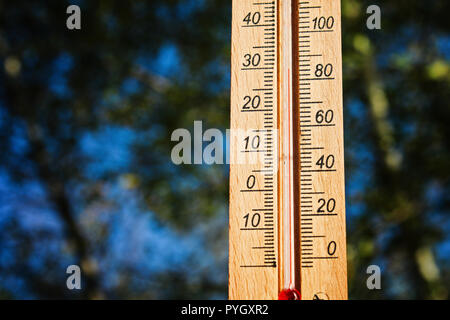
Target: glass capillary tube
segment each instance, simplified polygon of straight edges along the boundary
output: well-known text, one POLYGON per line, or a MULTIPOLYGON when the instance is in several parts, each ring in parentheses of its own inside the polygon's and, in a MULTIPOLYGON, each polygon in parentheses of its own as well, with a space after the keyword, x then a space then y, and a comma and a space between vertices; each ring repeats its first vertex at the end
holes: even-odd
POLYGON ((295 276, 296 272, 295 249, 294 202, 294 177, 293 140, 294 136, 293 127, 293 84, 292 31, 292 0, 284 0, 280 2, 280 89, 281 103, 280 107, 281 133, 282 140, 281 143, 282 153, 281 157, 282 161, 281 166, 282 209, 281 213, 282 217, 282 225, 281 242, 283 250, 282 258, 283 272, 283 289, 295 289, 295 285, 296 281, 295 276))

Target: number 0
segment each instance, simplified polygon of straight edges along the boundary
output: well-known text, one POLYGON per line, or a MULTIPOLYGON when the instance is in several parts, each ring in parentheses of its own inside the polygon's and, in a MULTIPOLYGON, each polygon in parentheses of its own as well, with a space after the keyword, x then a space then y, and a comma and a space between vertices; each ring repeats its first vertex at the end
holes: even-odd
POLYGON ((331 241, 328 245, 327 251, 330 256, 333 256, 335 254, 337 246, 335 241, 331 241))

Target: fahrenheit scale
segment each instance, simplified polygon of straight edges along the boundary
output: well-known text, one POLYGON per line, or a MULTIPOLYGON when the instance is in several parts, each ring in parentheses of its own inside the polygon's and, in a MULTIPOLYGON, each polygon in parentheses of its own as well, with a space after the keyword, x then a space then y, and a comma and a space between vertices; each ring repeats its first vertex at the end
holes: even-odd
POLYGON ((347 299, 347 272, 346 249, 342 88, 341 17, 340 0, 278 0, 274 1, 254 0, 233 0, 232 33, 230 210, 229 255, 229 299, 277 299, 281 296, 293 299, 347 299))

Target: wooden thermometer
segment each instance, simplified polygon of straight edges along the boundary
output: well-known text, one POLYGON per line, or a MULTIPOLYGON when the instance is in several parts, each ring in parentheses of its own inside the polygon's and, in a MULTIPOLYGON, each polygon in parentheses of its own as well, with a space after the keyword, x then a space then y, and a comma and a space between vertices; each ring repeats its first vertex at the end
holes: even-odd
POLYGON ((299 299, 347 299, 344 166, 341 48, 341 17, 339 0, 311 0, 307 1, 289 0, 233 0, 232 29, 231 124, 229 259, 229 299, 299 299))

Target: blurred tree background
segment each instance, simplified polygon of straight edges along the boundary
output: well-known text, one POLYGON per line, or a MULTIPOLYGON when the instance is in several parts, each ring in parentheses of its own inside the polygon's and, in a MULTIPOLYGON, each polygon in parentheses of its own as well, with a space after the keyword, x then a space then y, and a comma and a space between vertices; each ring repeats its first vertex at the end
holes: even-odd
MULTIPOLYGON (((229 108, 231 0, 72 1, 0 1, 0 298, 140 298, 145 299, 208 298, 227 298, 227 229, 228 167, 224 165, 173 165, 170 159, 172 131, 177 128, 193 129, 193 120, 202 120, 204 127, 226 129, 229 125, 229 108), (78 263, 83 269, 83 290, 70 292, 66 287, 66 267, 78 263), (66 26, 68 4, 79 4, 82 14, 82 30, 69 31, 66 26)), ((348 245, 350 298, 401 298, 448 299, 450 287, 450 104, 450 3, 445 0, 415 1, 373 1, 342 0, 343 33, 348 245), (366 28, 366 7, 376 3, 382 8, 382 29, 371 31, 366 28), (382 290, 368 291, 366 269, 371 263, 382 266, 382 290)))

